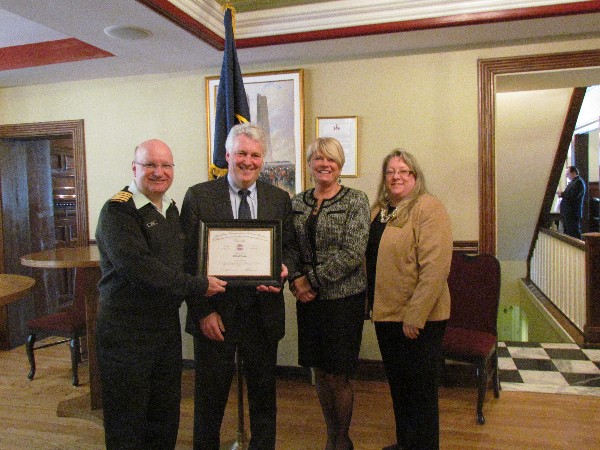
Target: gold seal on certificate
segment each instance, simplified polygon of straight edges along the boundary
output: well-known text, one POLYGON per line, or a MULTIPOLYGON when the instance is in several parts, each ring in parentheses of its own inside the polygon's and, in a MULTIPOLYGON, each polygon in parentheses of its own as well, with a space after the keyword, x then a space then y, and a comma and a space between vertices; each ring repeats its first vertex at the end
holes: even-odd
POLYGON ((280 286, 281 260, 281 221, 235 220, 226 222, 220 222, 200 223, 199 250, 199 273, 208 276, 214 276, 227 281, 233 286, 256 286, 261 285, 280 286))

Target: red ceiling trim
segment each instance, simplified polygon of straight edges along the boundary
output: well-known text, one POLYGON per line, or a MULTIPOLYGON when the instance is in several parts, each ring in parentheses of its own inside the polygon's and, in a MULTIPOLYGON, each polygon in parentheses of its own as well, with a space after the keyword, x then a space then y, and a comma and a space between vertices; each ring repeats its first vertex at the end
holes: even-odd
POLYGON ((293 43, 381 34, 471 25, 486 24, 512 21, 538 19, 543 18, 600 12, 600 0, 574 3, 496 11, 448 16, 360 26, 286 34, 282 35, 240 39, 236 40, 237 49, 293 43))
MULTIPOLYGON (((581 2, 505 10, 404 21, 398 22, 331 29, 252 38, 236 39, 237 49, 264 46, 361 36, 460 26, 533 19, 600 12, 600 0, 592 0, 581 2)), ((175 6, 167 0, 136 0, 163 16, 218 50, 223 50, 224 46, 223 38, 175 6)))
POLYGON ((224 50, 224 39, 209 28, 180 9, 167 0, 135 0, 146 6, 190 33, 218 50, 224 50))
POLYGON ((73 38, 30 44, 0 48, 0 70, 9 70, 63 63, 80 61, 115 56, 110 53, 73 38))

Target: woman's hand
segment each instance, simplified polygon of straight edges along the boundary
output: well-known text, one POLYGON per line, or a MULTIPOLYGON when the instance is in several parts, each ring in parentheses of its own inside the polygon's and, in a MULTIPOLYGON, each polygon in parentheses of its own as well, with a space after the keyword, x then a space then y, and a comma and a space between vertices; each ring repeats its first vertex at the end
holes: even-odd
POLYGON ((403 323, 403 331, 406 337, 410 339, 416 339, 419 335, 420 332, 418 327, 413 326, 405 323, 403 323))
POLYGON ((306 276, 302 276, 297 278, 290 284, 291 290, 296 299, 301 302, 308 302, 312 300, 316 297, 316 292, 312 288, 306 276))
MULTIPOLYGON (((281 291, 282 287, 276 286, 271 286, 261 285, 256 287, 257 291, 262 292, 274 293, 278 293, 281 291)), ((288 274, 288 270, 286 266, 282 263, 282 269, 280 277, 281 277, 281 286, 283 286, 285 278, 287 278, 288 274)))

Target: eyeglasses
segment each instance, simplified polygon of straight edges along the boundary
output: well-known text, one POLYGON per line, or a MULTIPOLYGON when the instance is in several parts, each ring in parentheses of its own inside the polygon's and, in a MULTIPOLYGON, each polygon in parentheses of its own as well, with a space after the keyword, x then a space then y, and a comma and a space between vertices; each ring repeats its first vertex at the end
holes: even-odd
POLYGON ((414 172, 409 170, 403 169, 401 170, 386 170, 385 172, 385 176, 388 177, 392 177, 397 174, 398 174, 403 177, 407 177, 410 175, 414 174, 414 172))
POLYGON ((147 171, 154 171, 159 167, 165 171, 174 169, 174 164, 162 164, 146 163, 142 163, 135 161, 133 161, 134 163, 139 165, 145 169, 147 171))

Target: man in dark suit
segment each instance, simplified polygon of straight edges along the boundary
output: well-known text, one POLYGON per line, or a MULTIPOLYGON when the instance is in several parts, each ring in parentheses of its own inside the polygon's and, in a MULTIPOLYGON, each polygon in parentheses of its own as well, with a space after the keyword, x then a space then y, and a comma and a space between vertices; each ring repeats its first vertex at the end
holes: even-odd
POLYGON ((569 166, 566 170, 566 177, 570 181, 564 191, 557 191, 558 196, 561 198, 560 207, 560 212, 563 224, 564 233, 581 240, 581 223, 583 208, 583 202, 586 188, 584 182, 579 175, 578 169, 574 166, 569 166))
MULTIPOLYGON (((275 375, 278 341, 283 337, 285 309, 281 288, 273 286, 228 288, 226 292, 212 297, 201 304, 193 304, 189 310, 186 331, 193 335, 196 368, 194 414, 194 450, 218 450, 220 445, 220 429, 235 367, 235 350, 243 364, 248 393, 251 432, 250 449, 275 449, 276 411, 275 375)), ((282 221, 284 253, 291 240, 291 201, 286 192, 274 186, 257 180, 264 163, 266 140, 264 132, 254 125, 247 123, 232 127, 226 142, 226 158, 228 162, 228 175, 219 179, 198 184, 189 188, 183 201, 181 219, 186 238, 186 270, 195 275, 198 268, 198 234, 200 222, 227 221, 243 218, 282 221)), ((282 272, 282 281, 288 273, 284 265, 282 272)))

